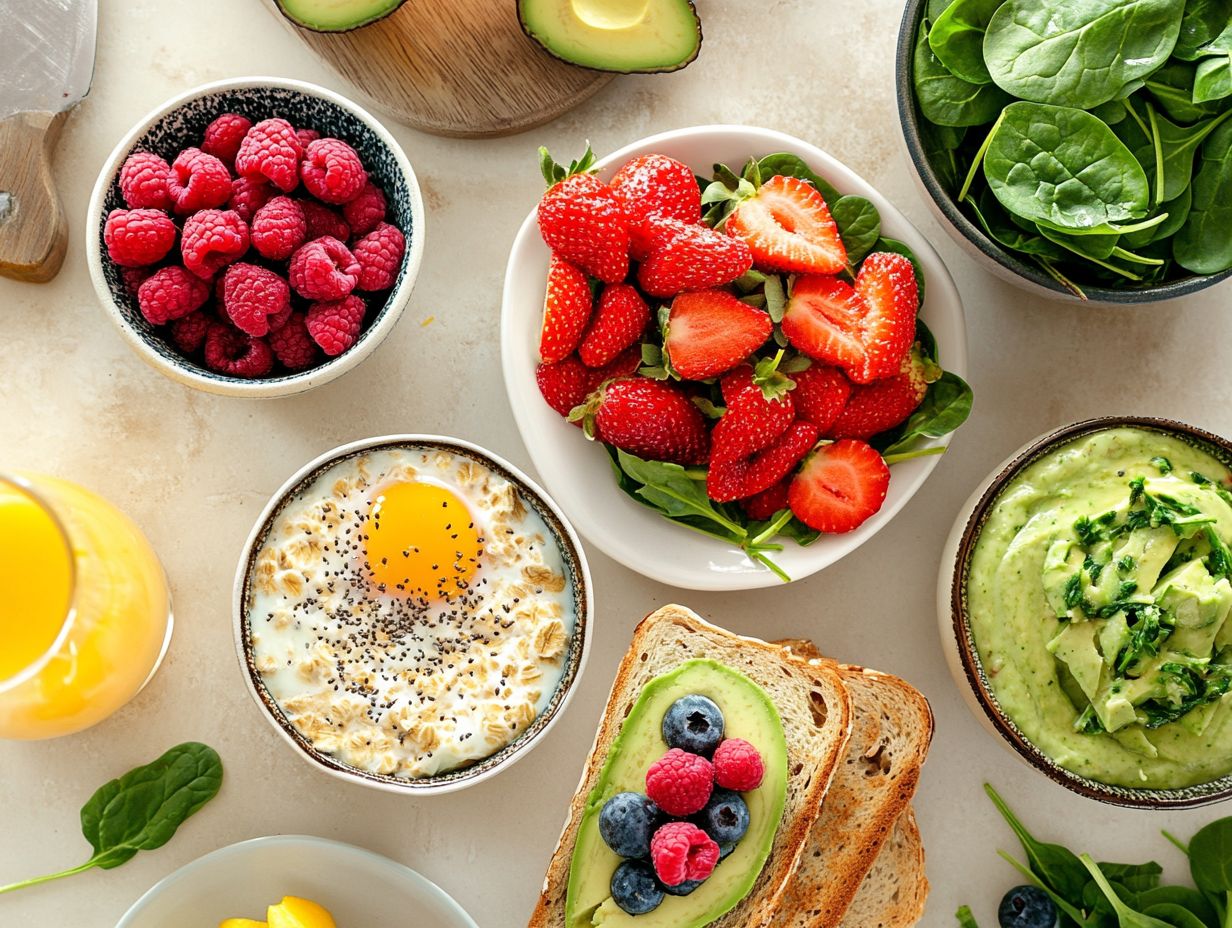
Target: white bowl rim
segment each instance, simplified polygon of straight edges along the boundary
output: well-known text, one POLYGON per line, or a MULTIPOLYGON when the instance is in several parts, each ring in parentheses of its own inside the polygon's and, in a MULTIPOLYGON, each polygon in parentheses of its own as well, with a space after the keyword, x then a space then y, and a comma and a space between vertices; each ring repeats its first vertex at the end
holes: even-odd
POLYGON ((573 525, 548 493, 520 469, 500 456, 474 443, 454 437, 422 433, 380 435, 353 441, 328 450, 300 467, 274 492, 257 517, 241 551, 233 583, 232 600, 233 644, 246 687, 264 719, 295 752, 315 769, 344 781, 400 795, 426 796, 447 794, 475 786, 503 772, 534 750, 564 714, 573 698, 586 668, 593 637, 594 613, 593 582, 584 548, 573 525), (312 472, 332 462, 366 449, 391 444, 444 444, 483 458, 513 475, 557 518, 575 552, 583 589, 575 592, 575 610, 583 625, 583 634, 577 669, 571 681, 562 693, 561 700, 542 728, 499 763, 471 777, 437 783, 430 782, 431 778, 402 782, 391 777, 371 778, 323 763, 293 739, 268 710, 248 669, 243 641, 244 591, 248 565, 264 524, 292 489, 312 472))
MULTIPOLYGON (((966 378, 968 353, 965 313, 961 296, 943 260, 928 240, 889 199, 849 167, 816 145, 777 130, 734 124, 715 124, 687 127, 658 133, 632 142, 596 161, 598 172, 663 143, 723 133, 745 135, 753 152, 763 145, 765 152, 782 151, 797 152, 810 167, 845 193, 863 195, 874 203, 883 219, 888 216, 905 231, 899 235, 928 267, 926 297, 940 292, 953 311, 959 334, 943 343, 944 368, 966 378)), ((608 556, 641 575, 675 587, 711 591, 733 591, 782 586, 782 580, 768 569, 757 571, 705 571, 647 557, 634 538, 624 538, 608 530, 601 517, 587 508, 577 508, 569 515, 583 536, 608 556)), ((535 426, 520 398, 531 395, 542 404, 537 389, 528 389, 514 374, 520 351, 517 340, 523 335, 512 330, 509 307, 520 276, 515 259, 527 240, 536 235, 536 208, 531 209, 514 238, 504 280, 501 320, 501 358, 507 395, 523 442, 545 484, 555 487, 553 462, 539 444, 531 440, 535 426)), ((855 532, 840 537, 848 540, 839 552, 794 570, 791 582, 802 580, 840 560, 872 537, 910 501, 945 455, 919 458, 922 468, 900 498, 886 505, 855 532)), ((921 447, 949 447, 953 433, 925 443, 921 447)), ((716 539, 712 542, 722 550, 725 543, 716 539)), ((670 525, 670 529, 685 534, 683 529, 670 525)))
POLYGON ((304 845, 319 846, 354 856, 375 867, 381 868, 414 885, 416 889, 431 897, 456 914, 463 923, 473 928, 478 928, 475 922, 456 900, 436 884, 410 867, 368 849, 336 840, 307 835, 286 834, 252 838, 218 848, 187 863, 163 877, 138 898, 121 917, 114 928, 128 928, 136 917, 167 889, 188 879, 217 859, 233 856, 255 848, 304 845))
POLYGON ((208 82, 187 90, 147 112, 120 140, 104 162, 95 181, 86 214, 86 257, 90 277, 99 301, 125 341, 144 362, 176 382, 216 395, 268 398, 293 395, 334 380, 366 359, 383 341, 400 318, 418 276, 424 254, 425 212, 421 189, 410 162, 399 143, 376 117, 353 101, 325 87, 295 79, 271 76, 248 76, 208 82), (326 100, 347 111, 366 124, 390 152, 407 182, 413 233, 407 237, 407 268, 399 287, 388 295, 382 316, 365 332, 362 343, 310 370, 268 380, 219 379, 201 374, 186 362, 183 366, 171 363, 153 350, 120 313, 104 276, 98 224, 111 183, 137 139, 147 131, 151 124, 188 102, 222 91, 266 87, 285 89, 326 100))

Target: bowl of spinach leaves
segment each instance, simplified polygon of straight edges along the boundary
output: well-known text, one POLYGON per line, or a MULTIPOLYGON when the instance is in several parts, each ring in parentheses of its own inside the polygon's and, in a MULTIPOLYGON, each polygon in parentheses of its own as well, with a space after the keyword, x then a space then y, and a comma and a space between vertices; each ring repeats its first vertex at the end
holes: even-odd
POLYGON ((957 240, 1003 278, 1043 295, 1105 304, 1152 303, 1193 293, 1232 276, 1232 0, 908 0, 896 49, 899 111, 909 156, 927 196, 957 240))

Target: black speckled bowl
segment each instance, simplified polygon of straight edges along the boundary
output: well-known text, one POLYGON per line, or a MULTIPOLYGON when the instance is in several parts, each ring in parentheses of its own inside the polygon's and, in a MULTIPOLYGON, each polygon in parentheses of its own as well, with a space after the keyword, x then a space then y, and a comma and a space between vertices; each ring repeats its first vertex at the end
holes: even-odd
POLYGON ((250 397, 274 397, 300 393, 338 377, 364 360, 390 332, 408 301, 422 258, 424 243, 424 206, 415 174, 399 144, 375 118, 354 103, 320 86, 282 78, 250 76, 203 85, 172 99, 145 117, 120 141, 99 173, 88 210, 85 233, 87 262, 98 297, 126 341, 145 362, 176 381, 210 393, 250 397), (103 226, 109 210, 124 207, 118 184, 119 170, 133 150, 151 150, 171 162, 181 149, 199 144, 206 125, 224 112, 237 112, 255 121, 276 116, 346 141, 355 148, 372 178, 386 192, 390 221, 405 233, 406 249, 399 274, 382 307, 370 307, 363 332, 351 349, 307 371, 253 380, 222 375, 183 357, 141 316, 135 297, 124 285, 119 268, 108 259, 103 241, 103 226))
POLYGON ((1160 418, 1117 416, 1081 421, 1047 433, 1027 443, 998 468, 977 488, 962 508, 943 551, 937 593, 938 618, 943 646, 951 673, 974 716, 1021 759, 1053 781, 1083 796, 1118 806, 1149 809, 1177 809, 1207 805, 1232 798, 1232 774, 1206 783, 1173 789, 1139 789, 1112 785, 1079 775, 1063 767, 1030 742, 999 704, 976 646, 967 608, 967 586, 971 558, 981 531, 1004 489, 1023 469, 1058 448, 1093 433, 1121 427, 1131 427, 1166 434, 1196 447, 1232 468, 1232 441, 1186 423, 1160 418))
POLYGON ((1008 282, 1037 295, 1082 305, 1121 306, 1167 301, 1201 291, 1232 276, 1232 268, 1217 275, 1191 276, 1154 286, 1118 289, 1093 286, 1082 286, 1088 300, 1084 301, 1054 280, 1036 265, 1024 261, 989 238, 956 204, 925 157, 920 135, 921 116, 915 103, 912 76, 912 60, 918 26, 927 4, 926 0, 907 0, 899 30, 896 53, 896 92, 903 137, 915 179, 925 194, 925 200, 943 225, 959 245, 990 271, 1008 282))

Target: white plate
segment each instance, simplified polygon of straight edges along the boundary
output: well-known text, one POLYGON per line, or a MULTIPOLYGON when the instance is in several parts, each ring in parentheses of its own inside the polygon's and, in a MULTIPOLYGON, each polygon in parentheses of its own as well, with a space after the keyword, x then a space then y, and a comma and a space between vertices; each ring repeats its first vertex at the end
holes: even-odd
POLYGON ((343 843, 315 837, 288 835, 258 838, 221 848, 188 864, 161 880, 138 900, 120 920, 115 928, 214 928, 226 917, 245 917, 263 920, 266 907, 289 894, 317 901, 331 912, 340 928, 401 928, 411 925, 439 928, 477 928, 476 924, 448 894, 416 872, 381 855, 343 843))
MULTIPOLYGON (((533 209, 514 240, 505 277, 502 313, 502 357, 506 387, 519 431, 546 488, 585 538, 620 563, 648 577, 677 587, 713 591, 750 589, 779 585, 780 579, 732 545, 690 532, 627 497, 615 484, 605 450, 556 414, 541 398, 534 378, 549 251, 539 234, 533 209)), ((922 317, 937 337, 942 366, 964 377, 967 371, 967 346, 963 306, 952 278, 934 249, 897 209, 857 174, 817 147, 778 131, 742 126, 703 126, 672 131, 640 140, 599 161, 599 176, 607 180, 625 160, 653 151, 674 157, 707 177, 716 161, 738 168, 750 157, 785 151, 797 155, 844 194, 861 194, 878 206, 884 235, 908 244, 923 265, 927 294, 922 317)), ((854 533, 822 537, 807 548, 788 541, 774 559, 795 580, 806 577, 837 561, 872 537, 901 510, 938 464, 938 455, 895 464, 885 506, 854 533)))

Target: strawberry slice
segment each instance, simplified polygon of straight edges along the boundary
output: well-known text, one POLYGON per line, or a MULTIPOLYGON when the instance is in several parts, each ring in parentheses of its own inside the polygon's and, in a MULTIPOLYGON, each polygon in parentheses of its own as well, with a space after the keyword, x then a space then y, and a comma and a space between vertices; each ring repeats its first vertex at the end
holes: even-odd
POLYGON ((874 253, 864 260, 853 287, 836 277, 817 275, 802 276, 796 280, 782 324, 783 333, 794 347, 813 358, 842 368, 852 381, 861 384, 896 375, 914 339, 918 291, 911 262, 903 256, 891 253, 874 253))
POLYGON ((753 496, 766 491, 785 478, 814 445, 819 437, 817 426, 803 420, 796 420, 769 447, 750 458, 736 461, 718 462, 712 460, 707 475, 707 494, 716 502, 726 502, 753 496))
POLYGON ((591 315, 592 295, 586 274, 558 255, 553 254, 548 273, 539 351, 541 359, 547 363, 559 362, 572 354, 582 339, 591 315))
POLYGON ((668 297, 687 291, 704 290, 724 286, 747 272, 753 264, 753 255, 744 242, 702 225, 684 223, 674 219, 659 219, 654 225, 653 241, 656 245, 638 270, 638 280, 643 290, 651 296, 668 297))
POLYGON ((679 294, 672 302, 664 344, 672 366, 683 379, 705 380, 730 370, 763 345, 772 334, 773 324, 767 312, 742 302, 728 292, 719 290, 706 290, 679 294))
POLYGON ((903 360, 900 373, 890 378, 855 387, 844 408, 825 432, 829 437, 866 439, 901 424, 917 409, 927 393, 929 385, 940 378, 943 371, 934 363, 914 348, 903 360))
POLYGON ((613 361, 620 353, 639 340, 651 317, 649 307, 633 287, 627 284, 612 284, 606 286, 601 293, 590 324, 578 348, 578 354, 583 363, 591 367, 601 367, 613 361))
POLYGON ((726 220, 726 233, 744 241, 753 253, 754 263, 758 268, 797 273, 836 274, 846 266, 847 255, 836 224, 822 195, 811 183, 794 177, 776 176, 766 181, 752 197, 741 202, 726 220))
POLYGON ((798 416, 814 424, 824 434, 833 424, 845 407, 852 392, 852 385, 838 368, 820 365, 814 365, 804 370, 792 372, 789 377, 795 382, 792 396, 798 416))
POLYGON ((889 469, 880 454, 864 441, 843 439, 818 449, 807 460, 789 487, 789 505, 796 517, 816 531, 833 534, 849 532, 857 528, 882 507, 887 493, 890 477, 889 469))

